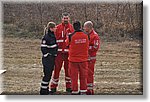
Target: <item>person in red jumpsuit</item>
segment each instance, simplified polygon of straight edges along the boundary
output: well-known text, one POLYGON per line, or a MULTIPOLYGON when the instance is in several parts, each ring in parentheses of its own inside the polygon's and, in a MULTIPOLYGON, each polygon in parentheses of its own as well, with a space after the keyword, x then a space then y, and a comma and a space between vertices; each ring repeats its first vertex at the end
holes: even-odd
POLYGON ((67 13, 63 13, 62 18, 62 23, 56 26, 57 30, 56 28, 56 32, 55 34, 58 46, 58 52, 57 56, 55 60, 55 67, 52 80, 51 81, 51 86, 50 84, 51 90, 52 91, 50 92, 55 93, 57 90, 59 79, 59 77, 62 66, 64 67, 65 73, 66 90, 66 92, 71 92, 71 81, 68 71, 68 47, 67 49, 65 41, 67 37, 67 36, 73 32, 74 31, 73 27, 70 23, 69 20, 70 22, 69 14, 67 13))
POLYGON ((87 94, 89 95, 93 95, 94 93, 93 89, 94 83, 94 68, 96 60, 96 54, 100 46, 100 39, 97 33, 94 31, 93 24, 91 21, 88 21, 84 23, 84 31, 88 34, 90 39, 89 43, 89 47, 88 54, 89 52, 88 67, 88 71, 87 86, 87 94))
POLYGON ((84 33, 81 29, 81 25, 79 21, 76 21, 73 25, 73 26, 75 30, 75 32, 74 32, 68 36, 67 40, 66 41, 67 46, 68 44, 69 50, 69 72, 71 77, 72 87, 72 94, 75 95, 80 93, 82 95, 85 95, 87 91, 87 76, 88 72, 87 74, 88 65, 87 60, 88 62, 88 53, 89 43, 89 39, 88 35, 84 33), (80 84, 80 92, 78 90, 78 76, 79 74, 80 84))

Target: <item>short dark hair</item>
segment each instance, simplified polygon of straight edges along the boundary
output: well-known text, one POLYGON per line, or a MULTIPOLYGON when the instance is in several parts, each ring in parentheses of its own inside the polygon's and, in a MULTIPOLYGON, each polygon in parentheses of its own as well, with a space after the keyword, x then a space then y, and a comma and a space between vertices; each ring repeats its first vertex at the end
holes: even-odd
POLYGON ((65 12, 63 14, 62 12, 62 17, 67 16, 69 16, 69 13, 65 12))
POLYGON ((81 28, 81 23, 79 21, 75 21, 73 24, 74 30, 80 30, 81 28))

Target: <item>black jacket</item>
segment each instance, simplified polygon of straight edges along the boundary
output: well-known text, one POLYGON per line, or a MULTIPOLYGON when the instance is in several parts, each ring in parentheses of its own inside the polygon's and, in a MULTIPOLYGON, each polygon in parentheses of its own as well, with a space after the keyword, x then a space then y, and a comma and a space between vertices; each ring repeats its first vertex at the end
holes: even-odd
POLYGON ((57 46, 56 38, 54 32, 51 32, 49 29, 48 33, 45 34, 42 39, 41 45, 41 49, 43 56, 43 57, 47 57, 48 55, 57 56, 58 44, 57 46))

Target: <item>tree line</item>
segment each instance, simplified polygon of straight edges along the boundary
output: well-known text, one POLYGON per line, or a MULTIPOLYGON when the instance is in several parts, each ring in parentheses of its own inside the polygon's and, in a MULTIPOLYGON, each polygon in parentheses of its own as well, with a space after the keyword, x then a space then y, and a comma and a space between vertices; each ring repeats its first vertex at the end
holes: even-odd
POLYGON ((87 2, 81 3, 50 3, 40 2, 38 3, 3 3, 3 7, 4 15, 3 13, 4 21, 4 35, 12 35, 28 37, 29 36, 37 38, 39 38, 42 36, 44 27, 49 21, 53 21, 57 23, 58 25, 61 21, 61 17, 63 12, 67 12, 70 14, 71 22, 72 24, 74 20, 79 20, 83 24, 85 21, 90 20, 94 23, 94 27, 95 29, 103 39, 112 40, 118 40, 121 38, 125 39, 128 38, 133 38, 131 39, 137 38, 137 39, 142 37, 143 33, 143 3, 97 3, 99 2, 93 3, 85 3, 87 2))

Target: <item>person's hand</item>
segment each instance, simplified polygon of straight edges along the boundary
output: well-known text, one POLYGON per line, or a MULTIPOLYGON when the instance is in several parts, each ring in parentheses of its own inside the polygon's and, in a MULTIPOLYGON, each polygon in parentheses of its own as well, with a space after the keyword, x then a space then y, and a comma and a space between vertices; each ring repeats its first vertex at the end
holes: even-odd
POLYGON ((71 31, 70 28, 66 28, 68 29, 66 30, 68 34, 72 32, 71 31))

